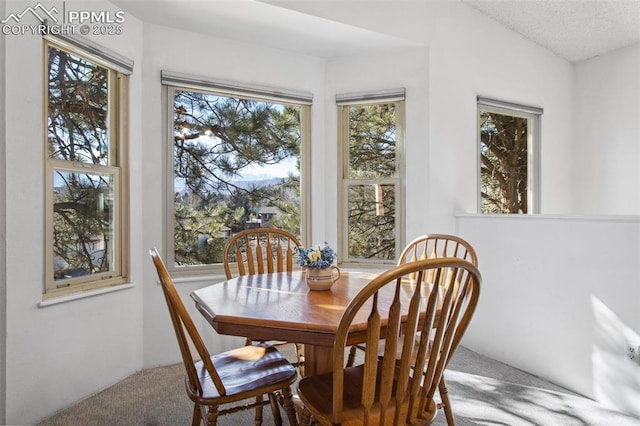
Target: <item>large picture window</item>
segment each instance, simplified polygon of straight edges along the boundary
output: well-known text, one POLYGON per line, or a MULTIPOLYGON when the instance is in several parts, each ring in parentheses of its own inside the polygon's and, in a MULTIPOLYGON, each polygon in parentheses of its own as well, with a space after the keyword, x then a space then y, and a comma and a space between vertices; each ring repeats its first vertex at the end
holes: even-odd
POLYGON ((539 209, 538 172, 539 132, 541 109, 481 98, 478 98, 480 176, 480 212, 484 214, 516 214, 537 213, 539 209))
POLYGON ((168 258, 172 259, 174 269, 193 270, 206 265, 221 264, 224 246, 231 236, 245 229, 260 227, 273 227, 287 230, 301 239, 304 230, 306 204, 302 192, 305 144, 310 100, 302 102, 276 96, 258 95, 239 90, 221 90, 211 87, 186 87, 168 84, 169 109, 172 124, 170 132, 171 182, 168 231, 169 249, 168 258))
POLYGON ((341 184, 341 250, 343 262, 387 263, 394 262, 402 243, 403 215, 403 136, 404 114, 404 89, 390 96, 364 95, 338 97, 341 155, 342 153, 341 184))
POLYGON ((89 57, 80 49, 45 41, 47 86, 46 95, 46 109, 47 249, 46 253, 47 273, 45 293, 46 297, 122 283, 126 281, 127 216, 125 212, 126 176, 123 168, 126 160, 126 122, 127 76, 110 67, 108 63, 89 57))

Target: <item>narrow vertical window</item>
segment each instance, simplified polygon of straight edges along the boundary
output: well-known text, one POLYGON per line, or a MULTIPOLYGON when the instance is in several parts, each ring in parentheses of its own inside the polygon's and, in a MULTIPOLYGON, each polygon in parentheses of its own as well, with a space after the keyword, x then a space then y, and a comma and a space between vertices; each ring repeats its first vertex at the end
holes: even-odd
POLYGON ((124 240, 122 151, 124 124, 118 110, 125 97, 126 77, 105 65, 84 57, 81 52, 63 48, 47 41, 46 50, 47 100, 46 119, 47 210, 47 257, 48 272, 45 294, 52 295, 124 282, 122 257, 124 240))
POLYGON ((402 235, 403 219, 402 171, 403 163, 402 147, 404 107, 404 91, 401 98, 377 98, 366 102, 344 99, 339 101, 340 141, 342 149, 342 212, 341 216, 342 238, 342 262, 354 262, 384 263, 395 261, 402 235))
POLYGON ((480 186, 480 212, 484 214, 519 214, 534 213, 538 211, 538 171, 539 122, 542 111, 535 108, 521 106, 483 99, 478 99, 479 132, 480 186))

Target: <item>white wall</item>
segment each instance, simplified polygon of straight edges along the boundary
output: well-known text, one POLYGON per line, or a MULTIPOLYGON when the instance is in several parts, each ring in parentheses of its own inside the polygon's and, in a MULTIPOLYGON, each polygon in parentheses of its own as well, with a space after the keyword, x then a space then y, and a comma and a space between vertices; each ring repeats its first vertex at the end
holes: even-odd
POLYGON ((640 214, 640 43, 626 48, 582 62, 575 67, 575 80, 574 121, 575 135, 573 146, 575 166, 573 176, 574 211, 589 214, 640 214))
POLYGON ((477 251, 483 284, 478 308, 463 343, 467 347, 619 409, 640 416, 640 368, 626 357, 625 340, 640 342, 640 216, 609 217, 511 216, 462 216, 457 219, 458 233, 470 241, 477 251))
MULTIPOLYGON (((141 287, 42 308, 38 307, 43 291, 44 188, 43 79, 43 41, 39 35, 3 35, 6 48, 5 78, 6 82, 4 115, 6 143, 6 269, 6 356, 6 424, 30 424, 49 414, 116 382, 142 368, 142 337, 141 287)), ((139 200, 141 159, 140 138, 140 97, 141 23, 128 16, 125 33, 120 36, 96 36, 93 40, 135 61, 136 71, 131 80, 131 183, 133 196, 131 200, 132 258, 132 282, 139 282, 142 276, 138 253, 140 245, 141 204, 139 200)), ((89 4, 67 1, 66 10, 115 10, 109 3, 93 1, 89 4)), ((26 1, 11 1, 4 12, 20 12, 34 3, 26 1)))

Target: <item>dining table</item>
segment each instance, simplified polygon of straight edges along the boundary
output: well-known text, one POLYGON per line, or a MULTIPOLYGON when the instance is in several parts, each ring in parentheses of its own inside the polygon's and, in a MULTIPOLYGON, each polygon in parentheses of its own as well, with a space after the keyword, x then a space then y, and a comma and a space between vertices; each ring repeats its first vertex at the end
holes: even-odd
MULTIPOLYGON (((329 290, 321 291, 310 290, 306 283, 304 270, 290 272, 272 273, 241 276, 206 286, 190 293, 197 309, 219 334, 245 337, 255 341, 285 341, 304 344, 305 375, 313 375, 332 371, 334 338, 343 312, 355 295, 379 273, 363 271, 342 271, 337 280, 329 290)), ((349 332, 347 344, 364 343, 367 317, 367 312, 361 312, 356 317, 349 332)), ((394 296, 392 291, 379 294, 379 308, 383 319, 394 296)))

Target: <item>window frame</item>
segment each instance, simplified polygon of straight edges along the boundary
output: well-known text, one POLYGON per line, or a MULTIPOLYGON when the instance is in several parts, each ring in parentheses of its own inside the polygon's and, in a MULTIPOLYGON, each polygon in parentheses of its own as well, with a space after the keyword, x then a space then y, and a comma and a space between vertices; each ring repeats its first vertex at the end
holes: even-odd
POLYGON ((43 75, 44 79, 43 96, 43 124, 45 184, 44 208, 45 220, 44 253, 45 275, 43 290, 43 299, 49 299, 128 283, 129 271, 129 178, 128 174, 129 94, 129 76, 133 68, 133 63, 127 60, 114 62, 109 60, 114 54, 108 50, 83 40, 48 36, 43 38, 43 75), (107 128, 109 140, 109 163, 105 165, 62 160, 50 158, 48 153, 49 86, 48 51, 50 47, 64 51, 103 68, 108 71, 107 128), (74 277, 56 281, 54 275, 54 217, 53 176, 56 171, 64 171, 81 174, 95 174, 112 176, 113 182, 113 250, 112 259, 113 265, 110 271, 74 277))
POLYGON ((336 96, 338 123, 338 222, 338 245, 340 249, 338 253, 338 263, 346 267, 351 265, 358 266, 367 265, 378 266, 395 264, 404 245, 405 237, 405 166, 405 121, 406 111, 405 88, 370 92, 366 92, 350 94, 340 94, 336 96), (391 104, 395 104, 396 130, 396 169, 394 177, 388 177, 372 179, 349 179, 349 110, 350 106, 373 104, 391 104), (348 196, 349 188, 353 186, 376 185, 393 185, 395 197, 395 258, 391 260, 357 258, 349 256, 348 219, 348 196))
POLYGON ((197 92, 224 97, 238 97, 263 102, 268 102, 286 105, 294 105, 300 108, 300 209, 300 241, 304 246, 311 231, 311 201, 310 178, 311 160, 310 155, 312 94, 286 89, 282 89, 265 86, 249 85, 244 83, 210 79, 204 77, 175 73, 162 70, 163 117, 164 124, 165 162, 164 221, 164 231, 165 239, 164 256, 167 260, 167 269, 176 277, 201 276, 205 274, 224 274, 223 263, 211 264, 176 266, 174 248, 175 244, 174 225, 175 210, 174 195, 174 169, 173 158, 174 152, 173 131, 174 127, 173 116, 175 93, 179 91, 197 92))
MULTIPOLYGON (((528 168, 527 179, 527 203, 529 207, 528 211, 522 215, 540 214, 540 156, 541 134, 541 119, 543 112, 542 108, 527 106, 478 96, 477 101, 476 127, 477 135, 476 145, 477 161, 477 214, 486 215, 493 213, 482 213, 482 197, 481 192, 482 188, 481 175, 482 171, 481 156, 481 115, 483 111, 521 118, 529 120, 527 128, 527 164, 528 168)), ((497 213, 501 214, 519 214, 517 213, 497 213)))

